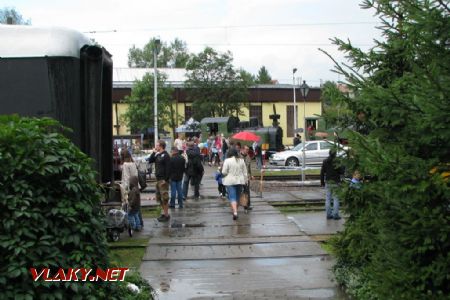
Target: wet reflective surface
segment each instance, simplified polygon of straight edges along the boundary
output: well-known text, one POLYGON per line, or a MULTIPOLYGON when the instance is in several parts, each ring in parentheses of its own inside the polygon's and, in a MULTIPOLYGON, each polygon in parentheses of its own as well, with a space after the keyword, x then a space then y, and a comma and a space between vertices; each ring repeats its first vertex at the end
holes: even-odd
MULTIPOLYGON (((251 198, 254 209, 246 215, 240 207, 238 221, 233 221, 228 201, 217 197, 217 185, 212 179, 213 170, 206 168, 206 174, 200 192, 203 197, 199 200, 187 199, 184 209, 170 209, 171 219, 169 223, 160 223, 155 220, 147 220, 143 234, 151 236, 140 270, 142 274, 157 291, 159 299, 343 299, 332 278, 330 270, 334 261, 322 249, 319 244, 311 239, 308 234, 320 232, 329 233, 335 224, 328 225, 318 220, 319 214, 305 216, 293 215, 289 218, 267 203, 267 201, 299 201, 301 195, 291 191, 263 192, 263 198, 251 198)), ((302 195, 307 199, 321 199, 323 190, 311 188, 302 195)))

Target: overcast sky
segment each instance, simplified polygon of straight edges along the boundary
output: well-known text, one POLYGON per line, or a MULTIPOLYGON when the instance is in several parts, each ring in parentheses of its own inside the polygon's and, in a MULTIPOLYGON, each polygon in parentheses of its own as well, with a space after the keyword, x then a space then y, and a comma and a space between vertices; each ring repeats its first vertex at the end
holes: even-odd
POLYGON ((323 48, 341 62, 344 58, 331 43, 329 39, 335 37, 346 39, 366 50, 373 46, 373 38, 379 38, 379 31, 374 28, 378 23, 373 11, 360 9, 361 0, 166 0, 160 1, 138 0, 79 0, 75 1, 55 0, 0 0, 0 8, 15 8, 26 19, 31 19, 32 25, 43 26, 61 26, 76 29, 99 42, 112 54, 115 67, 126 67, 128 50, 133 45, 141 47, 148 42, 150 38, 157 36, 164 41, 170 41, 177 37, 186 42, 190 52, 198 53, 206 46, 210 46, 222 52, 229 50, 233 53, 235 67, 244 69, 254 74, 264 65, 269 71, 272 77, 282 83, 292 83, 292 68, 297 68, 296 78, 306 80, 310 85, 318 86, 320 81, 344 79, 331 72, 334 63, 317 48, 323 48))

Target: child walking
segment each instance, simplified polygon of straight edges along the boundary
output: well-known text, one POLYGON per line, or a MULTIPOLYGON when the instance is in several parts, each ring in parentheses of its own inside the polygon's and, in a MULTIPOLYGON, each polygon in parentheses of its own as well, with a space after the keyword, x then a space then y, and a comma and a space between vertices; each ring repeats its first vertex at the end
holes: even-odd
POLYGON ((221 168, 219 167, 216 172, 215 177, 216 182, 217 180, 218 186, 219 196, 223 198, 224 197, 226 197, 226 189, 224 185, 223 184, 223 176, 221 172, 221 168))
POLYGON ((139 181, 137 176, 132 176, 129 180, 130 191, 128 195, 129 208, 128 217, 129 222, 130 226, 133 230, 140 231, 142 227, 141 221, 139 216, 140 214, 141 203, 139 185, 138 183, 139 181))

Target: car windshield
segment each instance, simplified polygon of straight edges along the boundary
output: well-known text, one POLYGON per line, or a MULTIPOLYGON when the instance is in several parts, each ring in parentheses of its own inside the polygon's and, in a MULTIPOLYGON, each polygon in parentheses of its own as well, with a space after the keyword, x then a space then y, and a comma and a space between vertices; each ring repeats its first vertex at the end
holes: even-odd
MULTIPOLYGON (((317 144, 315 143, 308 142, 305 144, 306 150, 317 150, 317 144)), ((292 151, 300 151, 304 148, 302 148, 303 144, 299 144, 293 148, 292 151)))

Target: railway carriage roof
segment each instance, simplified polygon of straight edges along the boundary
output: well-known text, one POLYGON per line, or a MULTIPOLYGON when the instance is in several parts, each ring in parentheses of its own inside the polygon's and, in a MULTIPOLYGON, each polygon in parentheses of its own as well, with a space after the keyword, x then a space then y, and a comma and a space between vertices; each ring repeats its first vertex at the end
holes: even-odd
POLYGON ((200 123, 202 124, 217 123, 226 123, 231 118, 229 117, 205 117, 207 118, 203 118, 200 123))
POLYGON ((59 27, 42 27, 19 25, 0 25, 0 35, 1 39, 0 48, 0 58, 38 57, 80 57, 80 49, 86 45, 93 45, 93 42, 79 32, 70 29, 59 27))

